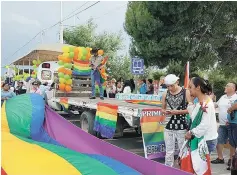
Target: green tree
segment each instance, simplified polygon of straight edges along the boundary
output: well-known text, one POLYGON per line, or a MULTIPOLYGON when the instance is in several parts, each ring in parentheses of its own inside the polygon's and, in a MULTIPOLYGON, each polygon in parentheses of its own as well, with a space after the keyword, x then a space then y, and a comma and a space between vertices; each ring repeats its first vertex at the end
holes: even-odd
POLYGON ((64 30, 64 41, 68 44, 75 45, 73 46, 92 47, 96 47, 101 49, 104 50, 105 55, 108 55, 110 59, 112 59, 116 57, 117 53, 117 51, 123 48, 122 41, 122 37, 120 33, 112 33, 104 32, 100 34, 96 34, 97 25, 91 20, 89 20, 86 24, 82 25, 78 25, 77 27, 69 28, 64 30))
MULTIPOLYGON (((214 2, 181 2, 167 1, 163 2, 149 1, 144 2, 129 2, 126 14, 125 25, 125 29, 132 38, 132 43, 130 49, 130 53, 132 56, 136 55, 144 58, 146 65, 155 65, 161 68, 165 67, 172 61, 177 62, 181 61, 181 65, 185 65, 186 61, 189 60, 196 70, 198 69, 208 69, 218 62, 220 65, 227 59, 223 54, 223 46, 230 43, 230 36, 237 37, 237 2, 222 2, 218 1, 214 2)), ((237 62, 236 57, 233 60, 229 59, 228 63, 232 65, 237 62)), ((226 51, 227 52, 234 49, 225 47, 226 51)))
POLYGON ((123 57, 121 56, 117 56, 116 59, 112 59, 112 60, 108 62, 107 66, 108 68, 108 72, 109 76, 116 79, 117 80, 121 77, 125 80, 133 78, 133 74, 132 76, 130 68, 131 64, 131 59, 127 56, 123 57))

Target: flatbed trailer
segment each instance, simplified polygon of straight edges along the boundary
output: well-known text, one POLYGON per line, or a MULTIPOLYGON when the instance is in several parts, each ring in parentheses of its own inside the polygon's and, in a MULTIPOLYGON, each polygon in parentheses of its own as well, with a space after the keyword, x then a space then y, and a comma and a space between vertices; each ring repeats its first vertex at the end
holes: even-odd
MULTIPOLYGON (((142 110, 145 109, 151 109, 158 108, 158 106, 148 105, 137 104, 129 103, 124 100, 122 100, 115 98, 105 98, 104 100, 100 100, 100 98, 94 99, 92 100, 88 98, 90 97, 53 97, 51 100, 55 103, 61 104, 60 103, 61 98, 66 98, 68 102, 69 107, 67 111, 71 114, 80 114, 78 115, 74 115, 74 117, 69 117, 68 120, 73 122, 76 125, 80 127, 85 131, 93 135, 98 136, 96 135, 98 134, 93 131, 94 120, 98 102, 101 102, 116 105, 118 106, 118 114, 117 127, 115 137, 119 137, 123 136, 123 130, 130 127, 134 128, 139 135, 141 133, 140 128, 140 115, 142 110)), ((142 95, 144 96, 151 97, 151 95, 142 95)), ((134 94, 135 96, 139 96, 138 94, 134 94)), ((158 99, 161 96, 157 96, 158 99)))

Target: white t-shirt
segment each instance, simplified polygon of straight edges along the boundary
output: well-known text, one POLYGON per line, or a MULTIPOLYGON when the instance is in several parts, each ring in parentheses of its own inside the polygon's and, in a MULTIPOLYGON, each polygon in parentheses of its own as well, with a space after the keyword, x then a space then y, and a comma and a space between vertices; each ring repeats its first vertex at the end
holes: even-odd
POLYGON ((217 103, 219 111, 219 124, 222 125, 226 125, 227 120, 228 122, 227 117, 227 112, 228 108, 230 108, 232 103, 236 100, 237 100, 237 94, 235 94, 231 96, 224 95, 221 97, 217 103))
MULTIPOLYGON (((216 121, 215 108, 214 104, 212 100, 210 100, 207 104, 206 112, 204 112, 202 118, 201 122, 196 128, 192 129, 192 131, 196 137, 200 138, 200 137, 204 136, 205 140, 212 140, 217 139, 218 135, 217 130, 217 125, 216 121)), ((188 111, 189 111, 192 121, 193 121, 197 114, 200 108, 200 103, 198 103, 196 104, 188 107, 188 111)), ((205 106, 205 103, 204 104, 205 106)))
POLYGON ((123 91, 123 94, 131 94, 131 88, 128 86, 126 86, 123 91))

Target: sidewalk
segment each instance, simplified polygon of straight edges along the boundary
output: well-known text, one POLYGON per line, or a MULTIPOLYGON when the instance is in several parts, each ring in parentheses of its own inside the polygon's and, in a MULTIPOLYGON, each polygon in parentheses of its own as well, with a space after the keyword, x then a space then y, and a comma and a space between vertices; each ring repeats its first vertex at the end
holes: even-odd
MULTIPOLYGON (((225 161, 225 164, 211 164, 212 174, 213 175, 229 175, 232 173, 228 170, 226 170, 227 166, 227 162, 229 158, 229 150, 225 148, 223 152, 224 157, 225 161)), ((213 160, 217 158, 217 152, 215 152, 217 151, 213 152, 211 156, 211 160, 213 160)))

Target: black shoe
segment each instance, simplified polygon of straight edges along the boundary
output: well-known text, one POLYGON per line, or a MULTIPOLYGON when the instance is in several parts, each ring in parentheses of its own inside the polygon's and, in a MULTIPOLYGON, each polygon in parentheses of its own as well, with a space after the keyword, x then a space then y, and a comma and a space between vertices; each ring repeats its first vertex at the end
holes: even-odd
POLYGON ((229 159, 227 165, 229 168, 231 165, 231 159, 229 159))
POLYGON ((230 166, 229 166, 225 169, 230 170, 231 170, 230 166))
POLYGON ((96 99, 96 97, 91 97, 88 99, 96 99))
POLYGON ((224 164, 224 159, 220 159, 218 158, 215 160, 211 161, 212 164, 224 164))
POLYGON ((101 100, 104 100, 104 97, 100 97, 101 100))

